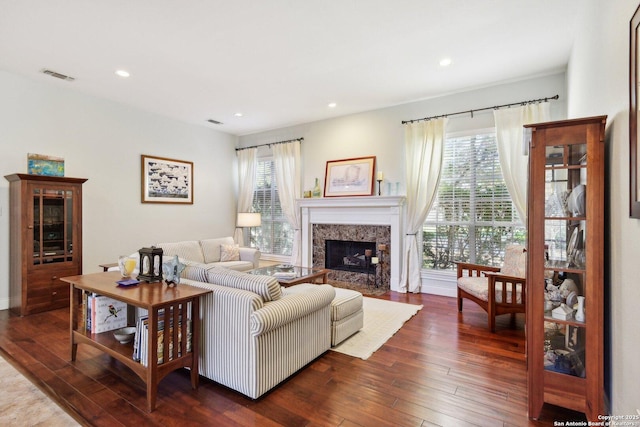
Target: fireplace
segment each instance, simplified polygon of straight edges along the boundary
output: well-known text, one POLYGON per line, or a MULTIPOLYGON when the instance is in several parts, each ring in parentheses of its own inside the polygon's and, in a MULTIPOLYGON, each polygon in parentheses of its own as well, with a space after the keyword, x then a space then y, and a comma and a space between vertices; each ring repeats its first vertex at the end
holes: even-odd
MULTIPOLYGON (((309 267, 327 268, 325 262, 325 240, 348 240, 358 242, 376 242, 372 250, 372 256, 379 257, 379 263, 372 268, 377 271, 376 277, 380 286, 398 291, 399 287, 403 241, 403 207, 405 199, 403 196, 362 196, 360 197, 343 197, 299 199, 298 204, 301 210, 301 231, 302 235, 301 250, 301 265, 309 267), (381 245, 385 247, 384 252, 375 249, 381 245)), ((363 283, 363 274, 359 272, 332 270, 328 278, 333 280, 354 283, 363 283)))
POLYGON ((376 273, 376 266, 371 263, 371 257, 376 255, 376 242, 368 242, 344 240, 333 240, 327 239, 325 242, 325 267, 329 269, 374 274, 376 273))

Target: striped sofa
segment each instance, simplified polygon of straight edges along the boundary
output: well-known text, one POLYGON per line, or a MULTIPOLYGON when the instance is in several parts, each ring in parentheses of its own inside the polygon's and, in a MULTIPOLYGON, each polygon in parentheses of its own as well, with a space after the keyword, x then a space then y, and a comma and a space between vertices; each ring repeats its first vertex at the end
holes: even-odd
POLYGON ((201 299, 201 331, 199 369, 201 375, 254 399, 258 398, 329 349, 331 345, 331 304, 336 292, 330 285, 316 285, 301 293, 283 293, 277 280, 273 277, 256 275, 203 265, 190 265, 183 272, 181 282, 213 291, 201 299))

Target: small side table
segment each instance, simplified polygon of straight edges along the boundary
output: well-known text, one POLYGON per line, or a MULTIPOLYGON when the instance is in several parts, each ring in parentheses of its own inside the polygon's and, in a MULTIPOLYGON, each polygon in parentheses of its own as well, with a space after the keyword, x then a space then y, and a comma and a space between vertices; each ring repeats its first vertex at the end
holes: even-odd
POLYGON ((190 368, 192 389, 197 389, 199 380, 198 359, 200 329, 199 318, 199 303, 200 297, 212 291, 181 284, 176 287, 169 287, 162 283, 142 283, 129 287, 120 287, 115 283, 122 278, 119 272, 102 272, 60 278, 70 284, 70 359, 75 362, 78 344, 87 344, 99 349, 127 366, 146 383, 148 408, 149 412, 155 410, 158 382, 172 371, 184 367, 190 368), (148 319, 149 335, 147 351, 148 357, 148 367, 132 359, 133 343, 121 344, 115 338, 112 331, 94 334, 87 330, 81 319, 81 305, 76 290, 93 292, 148 310, 148 319), (158 364, 158 341, 161 336, 164 343, 162 359, 165 363, 158 364), (188 325, 191 320, 191 347, 187 349, 188 325), (165 320, 164 325, 174 324, 179 327, 165 327, 160 331, 158 326, 160 320, 165 320), (168 343, 175 343, 171 347, 168 343))

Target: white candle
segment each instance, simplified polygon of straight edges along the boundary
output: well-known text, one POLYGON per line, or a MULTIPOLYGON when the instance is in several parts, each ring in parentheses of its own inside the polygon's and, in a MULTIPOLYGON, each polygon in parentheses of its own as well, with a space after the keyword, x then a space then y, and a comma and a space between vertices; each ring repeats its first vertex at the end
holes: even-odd
POLYGON ((371 260, 371 264, 378 264, 378 257, 372 257, 371 260))
POLYGON ((384 179, 384 175, 383 172, 379 171, 377 174, 377 179, 378 181, 382 181, 384 179))

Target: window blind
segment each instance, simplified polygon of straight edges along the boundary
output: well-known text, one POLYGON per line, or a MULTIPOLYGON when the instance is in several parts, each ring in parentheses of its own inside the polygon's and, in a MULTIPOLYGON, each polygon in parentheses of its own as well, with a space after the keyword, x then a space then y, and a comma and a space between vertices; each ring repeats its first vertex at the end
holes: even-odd
POLYGON ((259 247, 262 253, 291 256, 293 237, 293 231, 282 211, 279 199, 273 159, 268 159, 260 159, 257 161, 256 182, 254 193, 253 206, 254 210, 261 213, 262 217, 261 227, 256 227, 251 230, 251 240, 252 246, 259 247))
POLYGON ((525 237, 525 229, 519 217, 506 187, 500 167, 494 131, 483 131, 460 136, 446 138, 443 159, 443 167, 436 198, 425 222, 423 230, 423 264, 424 268, 449 270, 455 267, 455 262, 472 262, 487 265, 501 265, 505 246, 509 243, 517 241, 524 243, 525 237))

